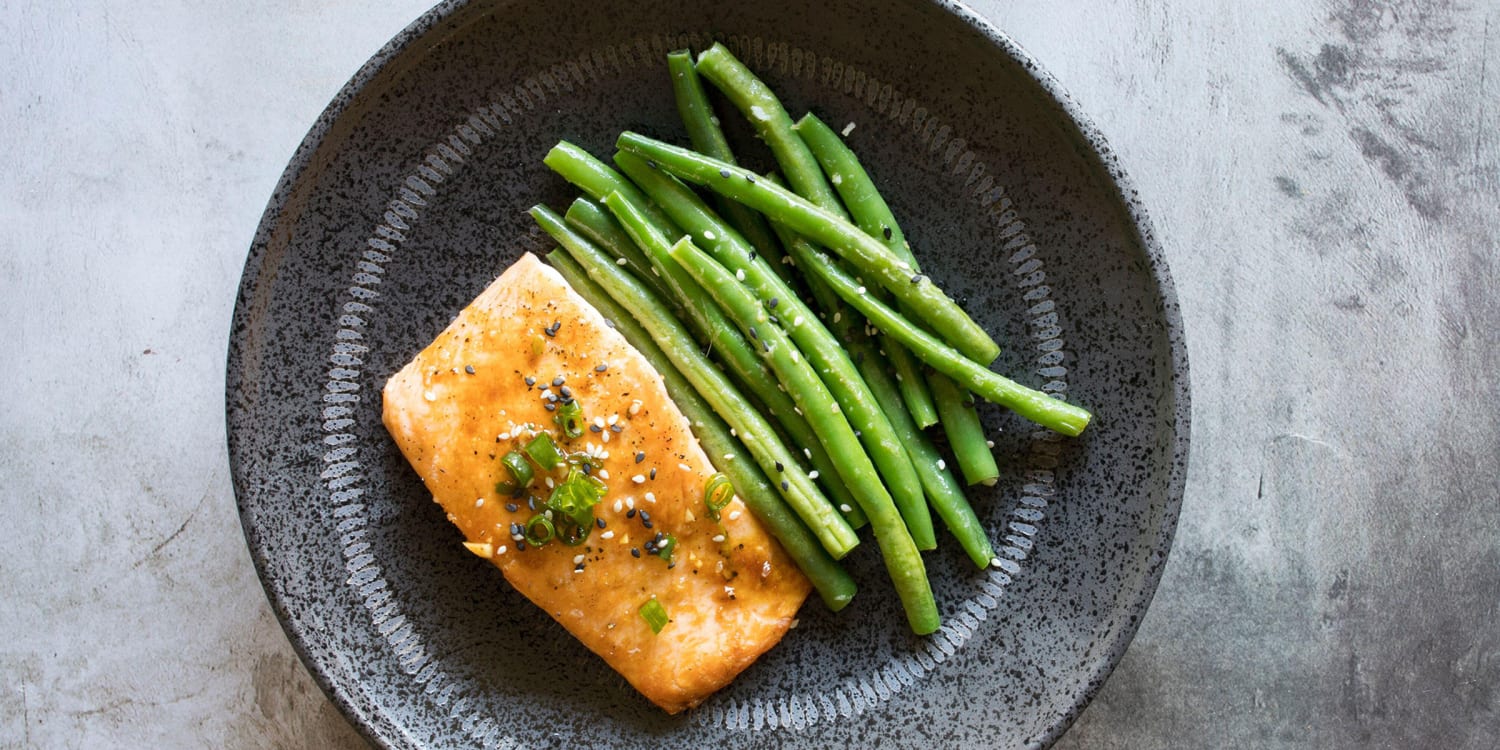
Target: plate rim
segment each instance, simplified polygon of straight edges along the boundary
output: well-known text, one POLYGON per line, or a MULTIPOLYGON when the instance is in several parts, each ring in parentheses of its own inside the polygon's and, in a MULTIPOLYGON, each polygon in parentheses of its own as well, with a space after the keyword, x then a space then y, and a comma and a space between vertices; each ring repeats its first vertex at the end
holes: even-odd
MULTIPOLYGON (((1159 299, 1172 375, 1170 379, 1172 436, 1170 466, 1164 490, 1166 500, 1141 585, 1129 608, 1138 615, 1120 625, 1075 702, 1029 745, 1040 749, 1051 745, 1072 726, 1102 688, 1133 641, 1154 598, 1170 555, 1184 497, 1190 456, 1191 402, 1188 350, 1179 297, 1165 254, 1136 186, 1100 130, 1054 76, 996 24, 958 0, 910 0, 938 8, 983 36, 990 45, 1019 65, 1061 116, 1068 138, 1078 143, 1083 160, 1108 177, 1108 186, 1128 218, 1133 237, 1142 250, 1159 299)), ((268 579, 269 562, 260 530, 250 523, 246 498, 252 494, 241 465, 234 425, 246 338, 238 333, 254 323, 251 304, 269 242, 286 208, 291 193, 308 169, 331 129, 367 87, 416 42, 475 1, 471 0, 442 0, 404 27, 358 68, 324 108, 292 154, 262 212, 243 267, 232 314, 225 375, 226 441, 231 479, 242 530, 259 581, 283 632, 320 689, 367 742, 389 749, 391 736, 409 736, 395 723, 365 711, 334 685, 330 673, 310 655, 303 633, 293 629, 287 604, 268 579)))

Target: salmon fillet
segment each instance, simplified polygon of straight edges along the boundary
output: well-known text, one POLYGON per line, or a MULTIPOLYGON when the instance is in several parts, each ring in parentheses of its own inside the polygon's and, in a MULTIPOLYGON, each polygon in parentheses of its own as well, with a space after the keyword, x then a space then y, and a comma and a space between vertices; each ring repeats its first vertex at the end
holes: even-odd
MULTIPOLYGON (((478 296, 437 339, 388 381, 383 392, 383 418, 389 433, 473 552, 491 560, 517 590, 549 614, 654 703, 671 714, 696 705, 730 681, 784 636, 811 587, 783 550, 736 497, 722 511, 719 521, 708 518, 703 491, 715 471, 652 366, 551 268, 527 253, 478 296), (499 458, 522 447, 537 430, 551 432, 564 452, 590 454, 591 473, 608 487, 593 514, 604 523, 579 547, 555 541, 539 547, 517 542, 512 524, 525 524, 535 513, 525 499, 497 492, 497 483, 511 475, 499 458), (563 387, 576 400, 588 425, 581 437, 568 441, 546 406, 546 392, 559 397, 563 387), (640 610, 653 597, 670 619, 656 634, 640 610), (659 532, 676 538, 670 561, 651 553, 650 543, 659 532)), ((541 510, 549 492, 539 471, 532 491, 541 510)), ((548 475, 561 482, 563 469, 548 475)))

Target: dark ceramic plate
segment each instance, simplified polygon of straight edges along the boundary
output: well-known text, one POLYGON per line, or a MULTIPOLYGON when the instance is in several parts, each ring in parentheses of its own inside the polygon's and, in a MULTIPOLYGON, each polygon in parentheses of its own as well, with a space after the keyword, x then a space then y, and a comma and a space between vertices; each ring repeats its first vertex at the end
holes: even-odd
MULTIPOLYGON (((1119 659, 1151 598, 1168 550, 1183 488, 1188 439, 1187 371, 1180 319, 1165 262, 1131 190, 1103 142, 1035 63, 992 26, 962 7, 911 0, 821 3, 451 3, 436 8, 399 35, 354 77, 311 130, 270 201, 247 261, 233 324, 227 383, 229 445, 243 528, 278 618, 320 684, 371 741, 390 747, 599 746, 699 747, 1044 746, 1065 730, 1119 659), (849 138, 889 197, 925 265, 1007 347, 996 368, 1093 408, 1097 420, 1082 440, 1057 440, 992 407, 983 411, 1005 473, 998 486, 972 494, 1000 554, 999 566, 977 573, 950 540, 927 559, 946 625, 927 639, 910 635, 871 544, 850 560, 862 592, 836 617, 811 599, 796 630, 725 690, 685 716, 666 717, 467 551, 381 428, 379 388, 520 252, 549 250, 523 211, 538 200, 564 207, 571 192, 540 163, 548 147, 565 137, 606 156, 616 132, 630 127, 680 142, 663 54, 721 39, 777 88, 794 114, 812 107, 837 128, 855 122, 849 138)), ((734 131, 753 166, 760 145, 734 131)))

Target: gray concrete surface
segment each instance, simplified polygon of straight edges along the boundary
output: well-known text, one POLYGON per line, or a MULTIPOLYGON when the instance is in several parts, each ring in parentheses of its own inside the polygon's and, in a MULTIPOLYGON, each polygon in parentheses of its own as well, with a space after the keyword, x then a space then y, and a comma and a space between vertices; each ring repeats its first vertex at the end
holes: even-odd
MULTIPOLYGON (((1064 82, 1113 142, 1149 202, 1173 265, 1190 336, 1195 410, 1193 463, 1177 542, 1158 597, 1120 668, 1060 748, 1493 748, 1500 744, 1500 387, 1500 212, 1500 85, 1500 3, 1328 1, 1310 3, 1021 1, 978 3, 1064 82)), ((272 617, 245 551, 227 478, 221 403, 227 329, 237 279, 255 224, 286 159, 327 100, 376 48, 423 10, 423 0, 195 4, 166 2, 3 3, 0 23, 0 373, 0 747, 360 747, 362 742, 310 681, 272 617)))

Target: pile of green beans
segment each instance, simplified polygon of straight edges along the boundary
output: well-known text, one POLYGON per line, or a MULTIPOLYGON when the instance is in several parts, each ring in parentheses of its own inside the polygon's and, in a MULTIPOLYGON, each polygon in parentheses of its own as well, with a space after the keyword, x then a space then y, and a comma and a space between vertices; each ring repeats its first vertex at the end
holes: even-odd
POLYGON ((718 43, 694 57, 688 51, 672 51, 666 60, 680 116, 694 148, 679 147, 628 131, 619 136, 612 166, 564 140, 543 161, 583 193, 562 216, 540 204, 530 214, 559 247, 547 257, 579 293, 602 311, 660 372, 703 446, 714 456, 744 455, 721 466, 739 495, 799 565, 830 609, 840 610, 854 597, 855 583, 837 562, 859 545, 859 529, 868 523, 913 632, 929 635, 941 624, 921 551, 936 548, 935 514, 977 567, 992 565, 994 550, 956 476, 925 429, 940 426, 967 483, 993 485, 1000 474, 973 403, 976 395, 1064 435, 1077 436, 1092 419, 1088 411, 1012 381, 989 369, 1000 347, 965 311, 925 275, 874 181, 842 138, 810 113, 795 123, 771 88, 718 43), (720 127, 704 79, 746 118, 786 179, 743 168, 720 127), (708 188, 713 207, 693 186, 708 188))

